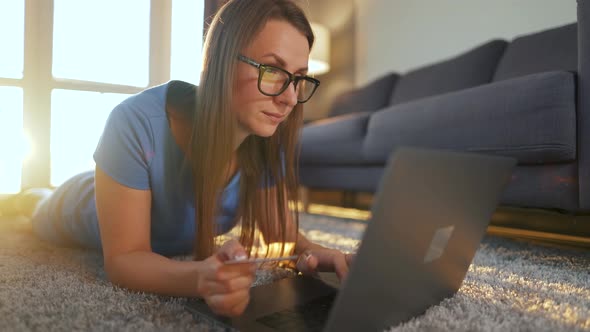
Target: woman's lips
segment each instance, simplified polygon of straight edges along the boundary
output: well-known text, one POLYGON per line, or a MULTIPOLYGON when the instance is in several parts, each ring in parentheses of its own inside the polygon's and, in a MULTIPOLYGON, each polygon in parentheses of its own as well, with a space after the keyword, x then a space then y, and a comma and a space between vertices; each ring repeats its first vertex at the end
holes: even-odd
POLYGON ((263 112, 265 111, 261 112, 266 115, 270 120, 276 123, 278 123, 282 121, 285 117, 284 115, 276 114, 268 112, 263 112))

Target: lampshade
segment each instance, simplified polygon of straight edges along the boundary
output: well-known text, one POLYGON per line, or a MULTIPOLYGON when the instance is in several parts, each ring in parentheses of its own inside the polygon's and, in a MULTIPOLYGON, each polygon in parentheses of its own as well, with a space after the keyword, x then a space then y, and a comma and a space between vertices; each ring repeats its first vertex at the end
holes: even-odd
POLYGON ((308 72, 309 74, 318 75, 324 74, 330 70, 330 33, 328 29, 324 26, 320 24, 316 23, 311 23, 311 25, 315 38, 314 44, 311 50, 310 54, 309 65, 308 63, 309 68, 308 72))

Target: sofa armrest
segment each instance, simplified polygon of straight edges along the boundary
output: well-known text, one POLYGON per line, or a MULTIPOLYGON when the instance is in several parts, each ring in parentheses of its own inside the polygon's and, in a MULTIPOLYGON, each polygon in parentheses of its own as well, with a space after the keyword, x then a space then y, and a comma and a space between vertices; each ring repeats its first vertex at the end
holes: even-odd
POLYGON ((360 112, 374 111, 386 107, 389 103, 390 97, 398 79, 399 75, 395 73, 388 73, 361 87, 344 92, 337 96, 334 100, 329 113, 329 117, 360 112))
POLYGON ((303 128, 300 140, 301 146, 300 165, 344 165, 353 165, 362 163, 362 145, 366 132, 367 126, 371 112, 360 112, 356 113, 332 117, 326 119, 314 121, 303 128))

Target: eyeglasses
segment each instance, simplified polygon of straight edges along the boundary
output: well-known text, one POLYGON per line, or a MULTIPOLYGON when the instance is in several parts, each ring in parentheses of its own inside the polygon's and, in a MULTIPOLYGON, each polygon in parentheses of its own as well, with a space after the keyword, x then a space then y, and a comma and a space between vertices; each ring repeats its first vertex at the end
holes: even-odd
POLYGON ((294 83, 295 91, 297 95, 297 103, 305 103, 310 99, 321 82, 314 78, 307 76, 297 76, 281 68, 269 65, 261 64, 243 55, 238 55, 238 59, 259 69, 258 84, 258 88, 261 93, 268 96, 277 96, 284 92, 293 81, 294 83))

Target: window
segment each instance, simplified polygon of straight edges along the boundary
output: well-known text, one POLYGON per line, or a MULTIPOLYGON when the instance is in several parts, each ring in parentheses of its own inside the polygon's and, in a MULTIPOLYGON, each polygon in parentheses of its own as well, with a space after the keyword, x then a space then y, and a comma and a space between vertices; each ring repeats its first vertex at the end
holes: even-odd
POLYGON ((20 79, 23 75, 24 49, 24 0, 12 0, 10 1, 4 1, 0 2, 0 41, 2 41, 0 56, 0 77, 20 79))
POLYGON ((202 1, 184 0, 174 0, 172 4, 171 57, 171 79, 181 80, 197 84, 202 70, 201 54, 202 50, 202 36, 204 16, 204 10, 202 1))
POLYGON ((161 84, 172 78, 197 83, 200 75, 204 1, 197 0, 86 0, 49 0, 37 1, 12 0, 0 2, 0 38, 2 45, 0 56, 0 188, 0 195, 18 192, 24 187, 57 186, 75 174, 94 168, 93 153, 110 111, 125 98, 150 86, 161 84))
POLYGON ((90 1, 68 0, 54 0, 53 61, 52 69, 54 77, 145 87, 148 85, 149 63, 149 40, 150 2, 143 0, 112 0, 90 1))

